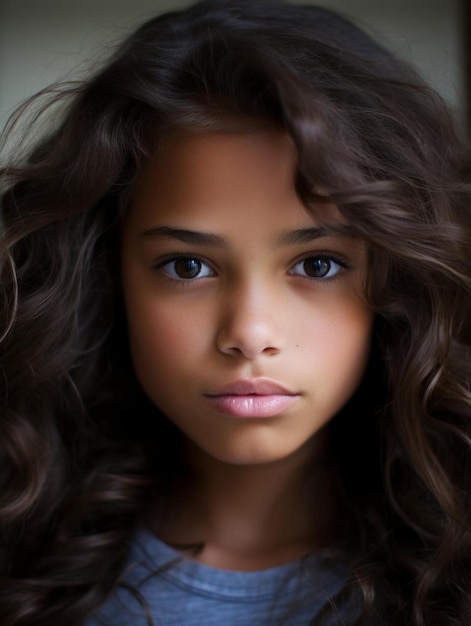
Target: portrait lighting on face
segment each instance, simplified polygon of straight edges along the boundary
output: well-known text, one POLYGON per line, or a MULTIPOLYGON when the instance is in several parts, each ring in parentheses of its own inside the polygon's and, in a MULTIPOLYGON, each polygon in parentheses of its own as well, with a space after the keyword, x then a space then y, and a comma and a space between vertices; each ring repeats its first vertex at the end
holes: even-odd
POLYGON ((411 69, 343 17, 323 8, 274 0, 205 0, 149 19, 116 48, 104 66, 79 84, 55 85, 12 117, 9 139, 25 128, 24 147, 1 170, 0 272, 0 619, 3 626, 305 626, 469 626, 471 573, 470 456, 471 221, 468 146, 455 130, 448 109, 411 69), (47 110, 52 114, 46 132, 35 135, 47 110))
POLYGON ((122 268, 124 294, 134 366, 140 383, 153 402, 204 452, 224 462, 246 464, 270 462, 308 449, 312 438, 344 405, 359 383, 368 358, 373 314, 363 295, 367 264, 366 245, 351 236, 336 206, 322 207, 323 216, 338 230, 326 230, 300 200, 295 189, 296 152, 292 143, 282 131, 258 131, 250 133, 197 133, 168 137, 144 170, 136 184, 123 229, 122 268))

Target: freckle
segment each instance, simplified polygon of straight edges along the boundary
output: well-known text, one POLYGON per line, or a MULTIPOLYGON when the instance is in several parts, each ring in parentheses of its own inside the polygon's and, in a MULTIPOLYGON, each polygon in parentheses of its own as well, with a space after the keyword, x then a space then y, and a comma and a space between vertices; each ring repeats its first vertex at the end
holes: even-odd
POLYGON ((299 348, 299 344, 296 344, 296 348, 299 348))

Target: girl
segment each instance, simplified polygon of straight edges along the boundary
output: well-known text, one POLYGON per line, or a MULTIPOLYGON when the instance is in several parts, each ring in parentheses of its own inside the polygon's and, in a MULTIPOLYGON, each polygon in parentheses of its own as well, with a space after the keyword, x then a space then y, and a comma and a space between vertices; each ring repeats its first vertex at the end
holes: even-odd
POLYGON ((3 626, 329 624, 466 625, 471 618, 470 437, 470 225, 469 152, 457 137, 444 104, 407 68, 346 20, 324 9, 253 0, 207 0, 149 21, 128 39, 96 77, 51 96, 53 104, 67 98, 60 117, 27 157, 19 156, 2 170, 2 267, 1 562, 0 611, 3 626))

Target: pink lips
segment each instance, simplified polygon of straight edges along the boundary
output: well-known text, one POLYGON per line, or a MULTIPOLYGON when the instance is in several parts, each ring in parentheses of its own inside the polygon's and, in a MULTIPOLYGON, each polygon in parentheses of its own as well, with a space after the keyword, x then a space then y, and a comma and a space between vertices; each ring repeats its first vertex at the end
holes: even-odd
POLYGON ((241 380, 224 386, 206 395, 211 406, 224 414, 240 418, 257 418, 274 417, 290 407, 299 398, 299 394, 290 391, 272 380, 262 378, 258 379, 241 380))

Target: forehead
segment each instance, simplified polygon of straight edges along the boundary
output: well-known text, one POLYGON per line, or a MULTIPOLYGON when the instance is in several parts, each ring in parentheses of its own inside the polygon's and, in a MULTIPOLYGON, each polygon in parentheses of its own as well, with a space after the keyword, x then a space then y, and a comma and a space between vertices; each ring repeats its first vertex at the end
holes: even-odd
MULTIPOLYGON (((134 187, 130 207, 131 219, 149 223, 157 217, 171 216, 172 220, 205 219, 210 213, 214 219, 229 215, 236 219, 252 219, 255 214, 263 216, 275 225, 279 221, 293 220, 312 223, 313 217, 296 193, 295 185, 297 164, 297 154, 293 141, 285 131, 272 129, 262 129, 252 132, 230 133, 226 132, 174 133, 165 137, 154 154, 146 164, 134 187)), ((334 221, 344 221, 336 207, 330 204, 320 204, 316 209, 317 220, 334 221)))
POLYGON ((155 191, 155 182, 158 178, 158 186, 162 189, 164 181, 186 180, 187 185, 210 182, 216 189, 219 183, 226 186, 232 184, 238 190, 237 182, 239 178, 249 178, 248 174, 256 175, 260 182, 265 182, 268 176, 278 175, 270 179, 271 185, 293 180, 296 166, 296 151, 293 143, 288 134, 274 130, 261 130, 256 132, 236 133, 214 132, 177 132, 164 136, 157 149, 144 168, 136 184, 134 197, 142 198, 142 192, 155 191), (171 180, 166 178, 171 173, 171 180))

